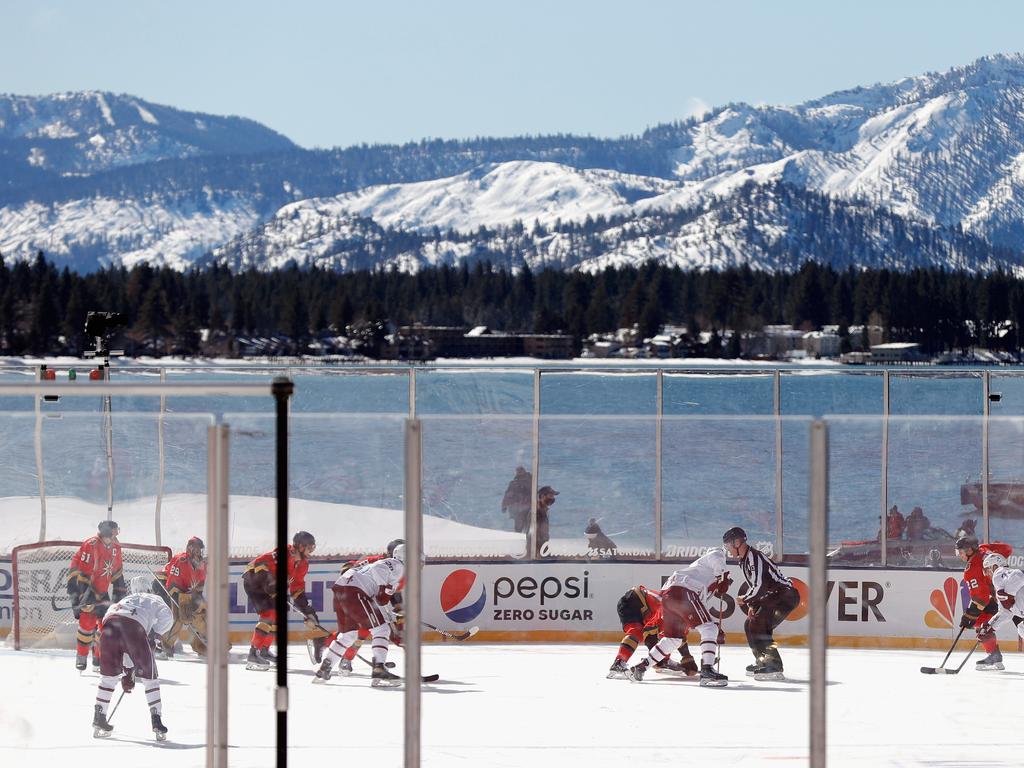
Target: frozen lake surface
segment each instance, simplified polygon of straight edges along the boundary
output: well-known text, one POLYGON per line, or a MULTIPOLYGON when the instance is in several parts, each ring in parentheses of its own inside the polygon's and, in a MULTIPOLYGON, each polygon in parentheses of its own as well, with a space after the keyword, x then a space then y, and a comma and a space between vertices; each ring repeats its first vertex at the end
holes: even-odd
MULTIPOLYGON (((423 765, 438 767, 473 766, 563 768, 566 764, 610 768, 632 765, 802 766, 808 764, 808 659, 806 649, 783 649, 788 679, 784 682, 755 682, 742 674, 751 657, 746 647, 726 646, 720 668, 732 679, 725 689, 699 688, 695 680, 654 676, 640 685, 604 677, 616 649, 611 645, 499 645, 451 643, 424 647, 423 672, 440 674, 441 681, 423 686, 423 765)), ((828 657, 829 766, 1020 766, 1024 747, 1018 702, 1024 679, 1024 656, 1007 652, 1005 672, 976 673, 972 661, 958 677, 922 676, 919 666, 939 664, 943 654, 935 651, 835 650, 828 657)), ((153 740, 141 689, 126 697, 113 720, 113 738, 93 740, 90 721, 98 677, 75 673, 70 651, 19 652, 0 647, 0 675, 8 693, 0 699, 0 765, 65 768, 74 763, 182 768, 204 765, 205 665, 191 655, 160 664, 168 742, 158 747, 153 740)), ((305 648, 295 647, 290 652, 290 760, 299 765, 402 765, 403 689, 371 689, 366 665, 356 661, 356 675, 315 686, 305 648)), ((273 673, 246 672, 236 646, 230 675, 229 765, 240 768, 270 767, 274 760, 273 673)), ((390 656, 402 666, 403 651, 393 651, 390 656)))

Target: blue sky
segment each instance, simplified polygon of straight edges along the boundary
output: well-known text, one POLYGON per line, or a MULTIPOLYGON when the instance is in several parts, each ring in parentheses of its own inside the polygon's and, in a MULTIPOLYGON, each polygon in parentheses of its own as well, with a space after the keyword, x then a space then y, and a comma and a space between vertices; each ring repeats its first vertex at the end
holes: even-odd
POLYGON ((496 136, 564 132, 605 136, 628 134, 728 101, 791 104, 847 88, 965 64, 987 53, 1024 51, 1024 3, 1008 0, 981 3, 905 0, 843 2, 824 0, 623 1, 525 0, 346 2, 143 1, 0 0, 0 93, 35 94, 87 89, 123 92, 184 109, 254 118, 306 146, 337 146, 438 137, 496 136))

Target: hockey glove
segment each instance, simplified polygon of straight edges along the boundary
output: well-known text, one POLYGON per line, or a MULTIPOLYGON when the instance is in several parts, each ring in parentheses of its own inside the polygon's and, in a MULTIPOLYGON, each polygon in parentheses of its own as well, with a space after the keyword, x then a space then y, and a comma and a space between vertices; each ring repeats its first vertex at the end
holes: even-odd
POLYGON ((726 644, 726 635, 724 629, 719 628, 716 640, 719 646, 726 644))
POLYGON ((135 685, 134 669, 124 671, 126 672, 121 679, 121 687, 125 693, 131 693, 135 685))
POLYGON ((973 611, 969 608, 962 616, 959 623, 960 627, 965 629, 973 626, 981 612, 973 611))
POLYGON ((987 622, 977 629, 977 639, 983 643, 996 639, 996 635, 994 630, 987 622))
POLYGON ((709 588, 709 592, 712 594, 720 597, 725 595, 732 584, 732 579, 729 573, 725 571, 709 588))

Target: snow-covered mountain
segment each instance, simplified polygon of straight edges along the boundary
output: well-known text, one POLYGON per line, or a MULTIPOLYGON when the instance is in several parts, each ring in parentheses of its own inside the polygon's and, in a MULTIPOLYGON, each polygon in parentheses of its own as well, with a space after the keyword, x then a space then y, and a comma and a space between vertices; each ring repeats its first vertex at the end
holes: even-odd
POLYGON ((182 111, 129 96, 100 92, 78 92, 39 97, 0 95, 0 152, 5 166, 24 165, 61 174, 88 174, 123 166, 209 154, 241 154, 290 149, 294 147, 290 140, 251 120, 235 117, 222 117, 182 111))
POLYGON ((796 106, 725 105, 698 119, 652 128, 640 136, 606 140, 568 136, 443 142, 308 152, 248 120, 192 115, 124 96, 92 93, 34 99, 0 98, 0 170, 11 171, 0 182, 0 254, 24 258, 39 249, 79 269, 144 260, 181 267, 212 258, 234 265, 268 269, 292 261, 344 269, 392 264, 411 270, 422 264, 478 259, 584 268, 656 258, 693 267, 745 263, 778 269, 806 257, 842 264, 908 267, 929 262, 984 270, 998 265, 1019 270, 1024 230, 1024 55, 991 56, 964 67, 836 93, 796 106), (844 220, 840 235, 829 216, 844 220))

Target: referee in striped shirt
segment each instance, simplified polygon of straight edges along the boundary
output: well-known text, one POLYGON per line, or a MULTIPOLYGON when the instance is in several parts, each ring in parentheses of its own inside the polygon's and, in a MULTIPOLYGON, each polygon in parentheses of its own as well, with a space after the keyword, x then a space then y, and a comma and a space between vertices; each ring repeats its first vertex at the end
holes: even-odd
POLYGON ((783 664, 773 637, 774 630, 799 604, 799 593, 774 562, 759 551, 748 545, 746 532, 741 527, 733 527, 722 536, 727 555, 738 558, 746 584, 738 600, 738 606, 748 614, 744 626, 746 637, 756 662, 746 668, 747 674, 761 680, 782 679, 783 664))

